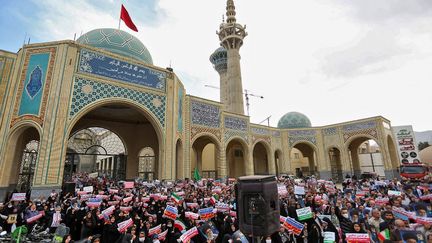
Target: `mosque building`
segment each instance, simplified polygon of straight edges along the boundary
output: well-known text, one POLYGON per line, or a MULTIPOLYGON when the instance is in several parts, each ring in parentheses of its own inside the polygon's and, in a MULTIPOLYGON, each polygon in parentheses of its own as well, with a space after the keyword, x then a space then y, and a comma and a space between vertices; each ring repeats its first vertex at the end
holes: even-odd
POLYGON ((82 35, 76 41, 66 40, 29 44, 25 45, 16 53, 0 50, 0 199, 12 190, 25 191, 31 189, 32 197, 43 195, 61 187, 63 182, 75 172, 97 172, 123 180, 138 178, 165 180, 190 178, 196 168, 203 177, 223 178, 257 174, 315 174, 318 178, 340 180, 347 174, 360 174, 359 148, 367 141, 372 140, 379 146, 385 178, 393 178, 397 175, 398 157, 390 121, 380 116, 317 127, 303 114, 296 112, 288 112, 279 120, 277 128, 251 123, 244 110, 240 55, 240 50, 247 35, 244 25, 238 24, 233 0, 227 0, 226 20, 221 23, 217 32, 221 46, 210 55, 210 62, 220 76, 220 102, 214 101, 188 94, 182 82, 172 69, 155 66, 150 53, 142 42, 132 35, 119 29, 96 29, 82 35))

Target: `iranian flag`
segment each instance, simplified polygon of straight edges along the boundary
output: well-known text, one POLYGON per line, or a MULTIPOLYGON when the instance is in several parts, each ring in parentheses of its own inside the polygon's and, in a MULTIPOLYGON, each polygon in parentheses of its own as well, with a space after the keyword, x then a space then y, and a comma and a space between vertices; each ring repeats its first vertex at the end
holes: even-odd
POLYGON ((173 192, 171 195, 171 197, 172 201, 173 201, 177 204, 179 204, 182 200, 182 198, 180 196, 173 192))
POLYGON ((382 241, 387 240, 385 239, 390 239, 390 234, 389 229, 385 229, 385 230, 380 232, 378 235, 378 239, 382 241))
POLYGON ((214 205, 219 199, 219 196, 216 194, 214 194, 210 199, 210 203, 214 205))
POLYGON ((186 227, 184 223, 180 220, 175 220, 174 225, 175 229, 176 228, 181 232, 186 229, 186 227))

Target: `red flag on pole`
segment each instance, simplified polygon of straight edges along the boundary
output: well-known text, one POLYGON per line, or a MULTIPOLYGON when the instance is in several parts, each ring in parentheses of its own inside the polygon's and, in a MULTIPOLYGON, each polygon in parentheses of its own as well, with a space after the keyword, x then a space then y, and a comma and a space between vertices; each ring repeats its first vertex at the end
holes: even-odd
POLYGON ((132 30, 138 32, 138 30, 134 23, 133 22, 128 12, 122 3, 121 10, 120 19, 123 20, 126 25, 132 30))

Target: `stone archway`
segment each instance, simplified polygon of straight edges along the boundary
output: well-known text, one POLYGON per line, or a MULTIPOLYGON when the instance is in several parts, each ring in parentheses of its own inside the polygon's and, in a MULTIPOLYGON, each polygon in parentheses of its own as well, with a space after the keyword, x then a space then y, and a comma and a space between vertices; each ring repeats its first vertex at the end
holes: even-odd
POLYGON ((279 176, 280 172, 281 174, 283 170, 282 161, 282 151, 278 149, 277 149, 274 154, 274 158, 276 173, 277 176, 279 176))
POLYGON ((39 159, 39 152, 40 131, 38 126, 31 124, 24 124, 14 128, 8 137, 5 157, 0 166, 0 198, 2 199, 9 193, 15 190, 26 192, 31 189, 33 184, 38 161, 39 159))
POLYGON ((307 142, 297 142, 293 147, 290 154, 292 166, 292 168, 295 168, 295 174, 298 176, 305 176, 314 175, 317 173, 316 156, 317 158, 316 149, 314 146, 307 142))
POLYGON ((220 148, 218 143, 216 139, 212 136, 204 134, 195 138, 192 144, 191 157, 191 169, 190 174, 193 179, 194 168, 197 168, 200 174, 204 178, 217 178, 218 175, 217 170, 217 165, 219 156, 220 148))
POLYGON ((362 173, 367 172, 375 173, 380 176, 385 176, 384 165, 383 157, 381 151, 381 147, 373 137, 366 135, 359 135, 347 141, 347 150, 349 155, 352 175, 356 175, 358 179, 362 173))
POLYGON ((183 145, 181 140, 179 139, 178 138, 176 145, 176 162, 175 166, 176 170, 176 179, 184 179, 185 175, 184 177, 183 171, 184 173, 183 153, 183 145))
POLYGON ((228 176, 231 178, 236 178, 240 176, 244 176, 248 174, 246 165, 248 156, 247 144, 240 138, 234 138, 227 142, 226 149, 226 158, 228 169, 228 176))
POLYGON ((343 180, 343 172, 342 167, 341 154, 340 150, 336 147, 332 147, 328 149, 328 156, 330 164, 331 170, 331 174, 333 181, 338 182, 342 182, 343 180))
POLYGON ((69 134, 73 134, 77 131, 90 127, 100 127, 108 130, 118 135, 123 143, 125 148, 125 153, 122 159, 125 163, 119 162, 118 172, 123 175, 121 179, 133 179, 139 176, 139 165, 140 153, 143 148, 148 147, 152 148, 154 152, 154 173, 153 179, 158 179, 163 177, 163 156, 162 129, 156 118, 145 108, 140 105, 126 99, 112 98, 114 99, 100 101, 94 104, 91 104, 80 111, 74 118, 69 126, 69 134))
POLYGON ((252 154, 253 158, 254 174, 259 175, 268 175, 269 173, 269 165, 268 150, 265 145, 261 142, 257 142, 253 148, 253 152, 252 154))

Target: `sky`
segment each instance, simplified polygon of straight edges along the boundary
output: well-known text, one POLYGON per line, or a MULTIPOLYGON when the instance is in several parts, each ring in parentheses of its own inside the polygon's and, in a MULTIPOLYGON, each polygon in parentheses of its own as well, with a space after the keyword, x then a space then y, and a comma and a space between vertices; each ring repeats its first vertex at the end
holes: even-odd
MULTIPOLYGON (((432 115, 430 107, 432 98, 432 1, 428 0, 290 0, 235 0, 238 23, 245 24, 248 34, 240 51, 243 88, 256 95, 264 96, 264 99, 250 97, 250 114, 252 123, 258 123, 270 116, 270 126, 276 126, 279 119, 287 112, 298 111, 308 116, 314 126, 321 126, 380 115, 390 120, 393 126, 412 125, 416 131, 432 130, 432 115)), ((214 100, 219 100, 219 90, 204 85, 219 86, 219 77, 209 61, 210 54, 220 46, 216 32, 225 12, 226 0, 91 0, 24 0, 18 1, 0 0, 0 49, 16 52, 29 37, 31 43, 70 39, 97 28, 117 28, 121 3, 125 5, 139 30, 136 34, 122 23, 120 28, 139 38, 149 50, 156 66, 165 67, 171 66, 182 81, 188 94, 214 100)))

